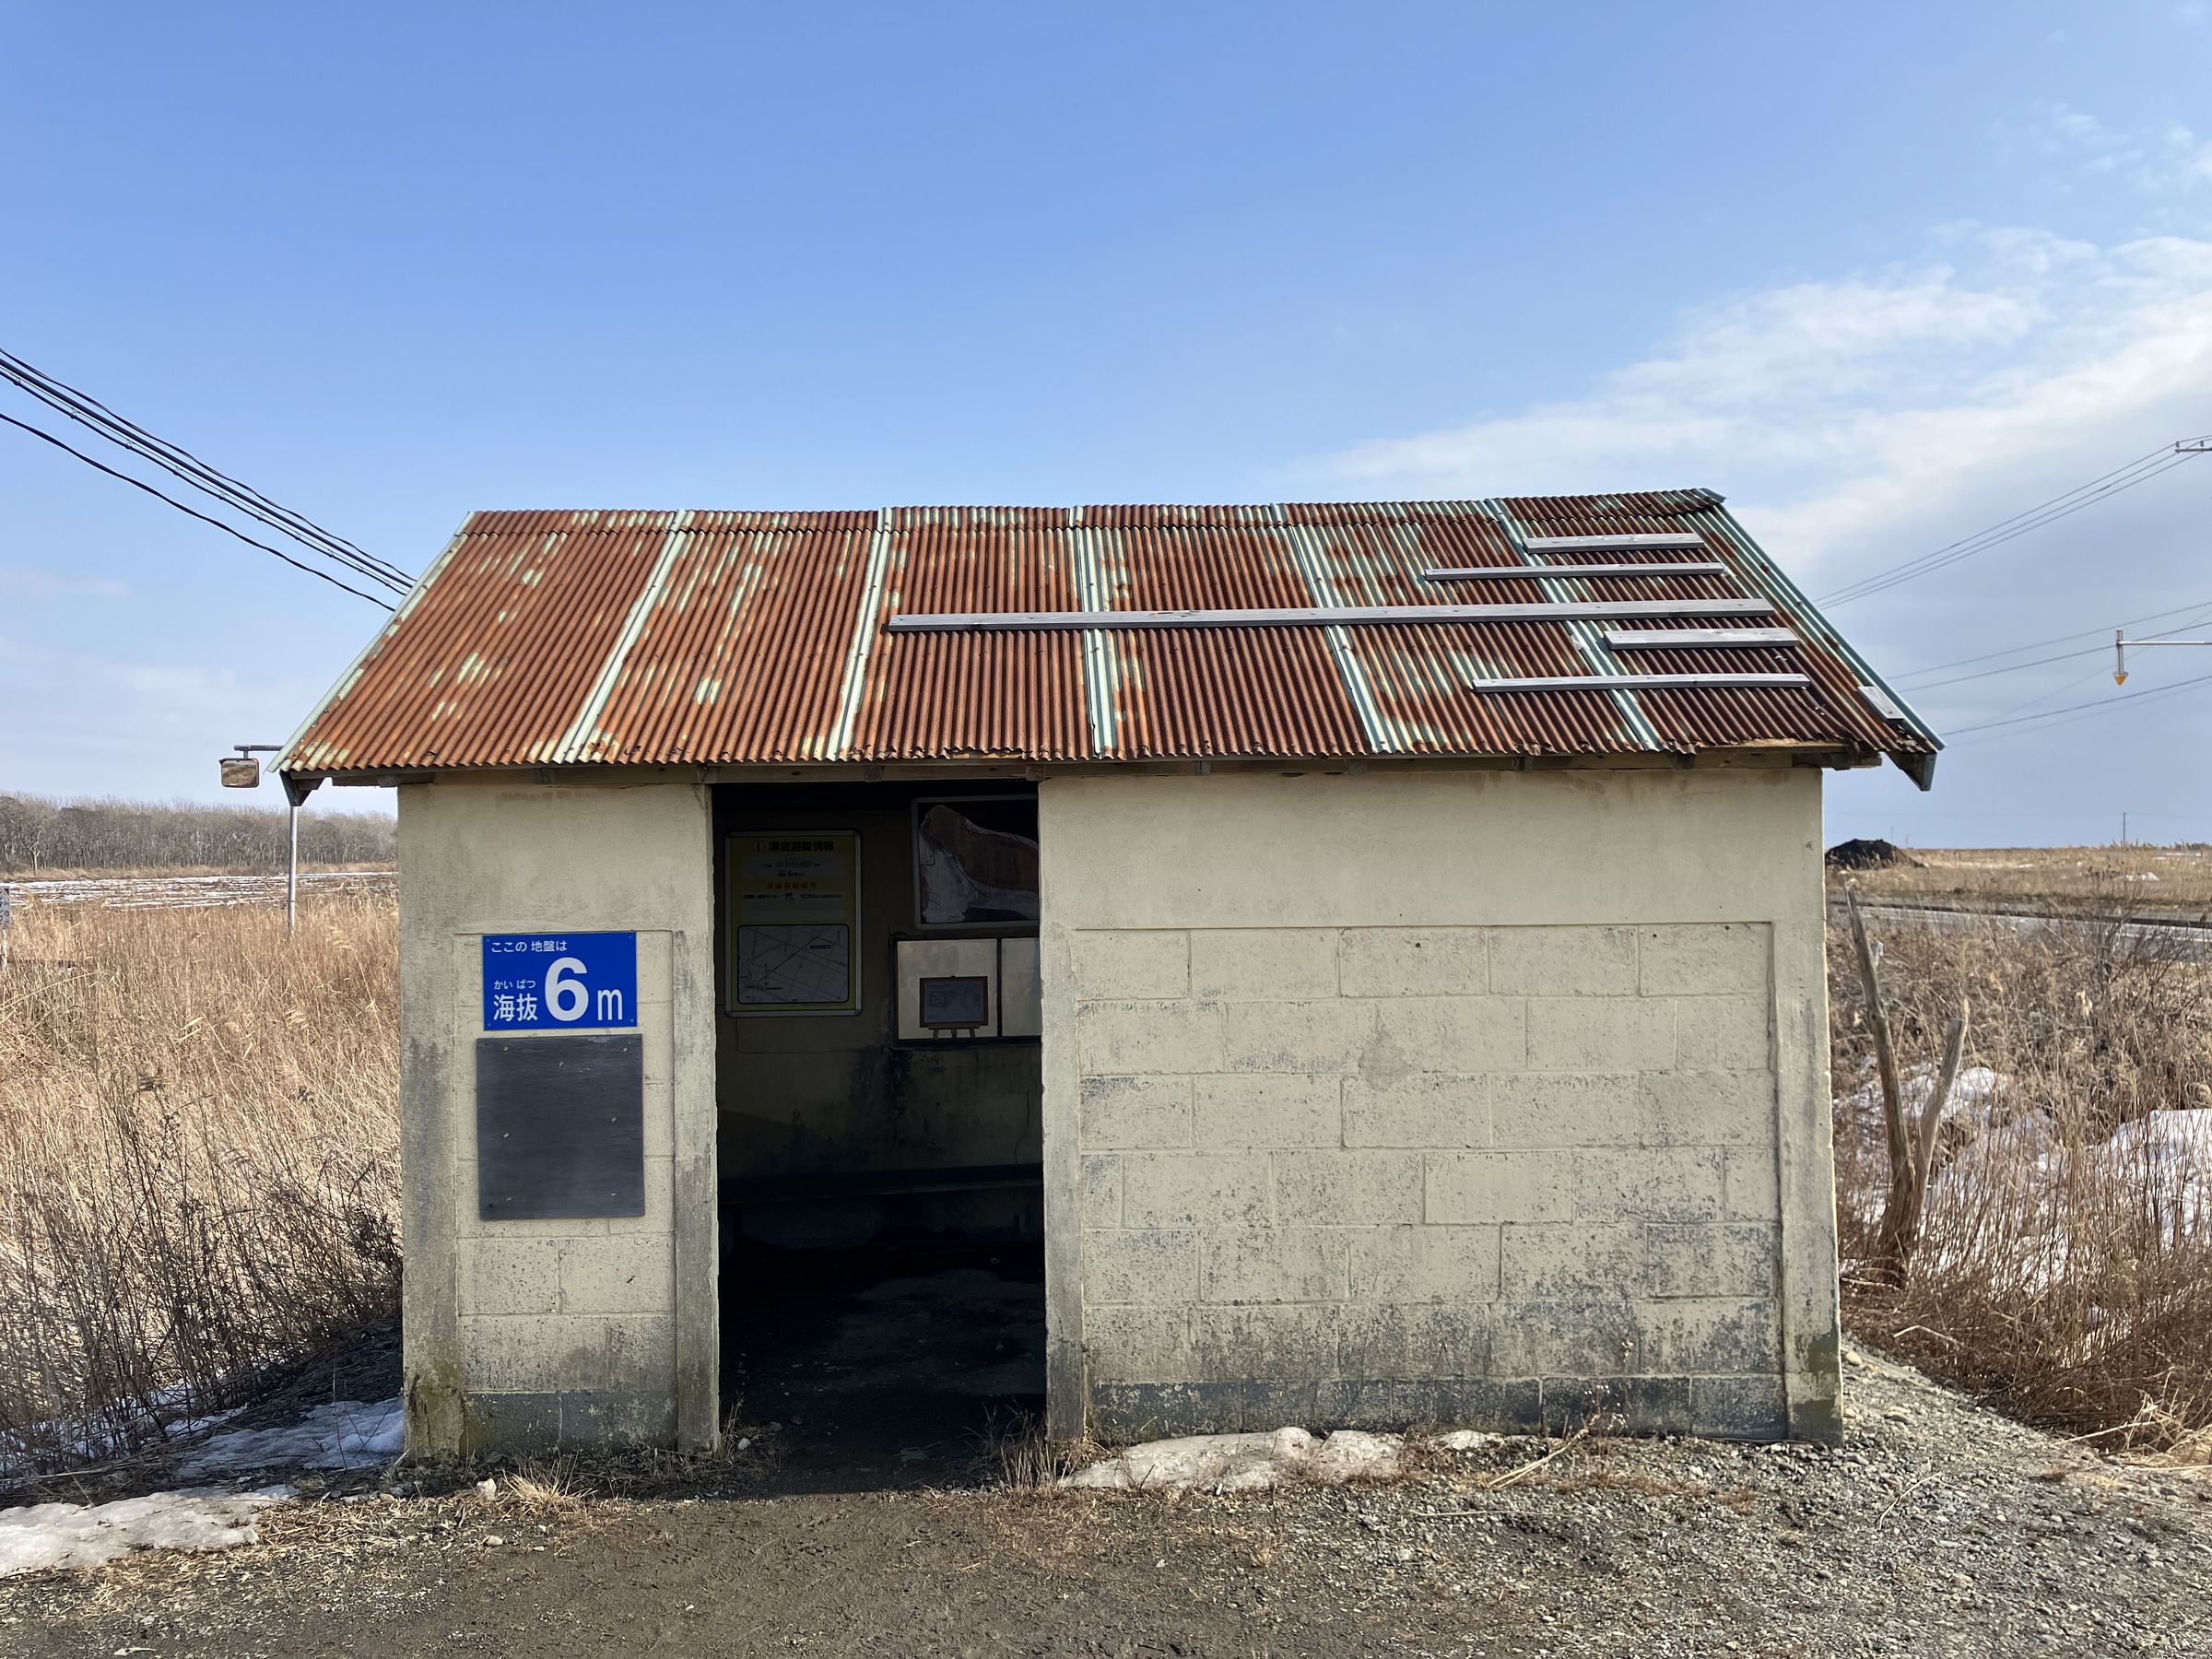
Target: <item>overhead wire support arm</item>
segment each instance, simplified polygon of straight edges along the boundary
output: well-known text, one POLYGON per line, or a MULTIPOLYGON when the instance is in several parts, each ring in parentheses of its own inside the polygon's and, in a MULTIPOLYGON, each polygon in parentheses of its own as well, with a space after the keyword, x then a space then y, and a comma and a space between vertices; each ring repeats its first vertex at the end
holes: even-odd
POLYGON ((2165 646, 2212 646, 2212 640, 2194 639, 2150 638, 2129 641, 2123 629, 2115 629, 2115 660, 2113 678, 2115 685, 2124 685, 2129 676, 2125 654, 2131 644, 2136 650, 2165 646))

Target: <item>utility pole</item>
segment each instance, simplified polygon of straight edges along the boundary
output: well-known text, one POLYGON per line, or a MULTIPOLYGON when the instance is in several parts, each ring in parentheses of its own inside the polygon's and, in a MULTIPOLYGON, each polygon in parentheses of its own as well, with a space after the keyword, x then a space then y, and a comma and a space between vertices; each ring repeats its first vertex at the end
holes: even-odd
MULTIPOLYGON (((225 788, 257 788, 261 780, 261 763, 254 758, 257 753, 276 753, 283 747, 277 745, 235 744, 236 755, 220 757, 221 781, 225 788)), ((300 802, 287 781, 285 789, 288 811, 288 858, 286 893, 287 937, 296 935, 298 865, 298 809, 300 802)))

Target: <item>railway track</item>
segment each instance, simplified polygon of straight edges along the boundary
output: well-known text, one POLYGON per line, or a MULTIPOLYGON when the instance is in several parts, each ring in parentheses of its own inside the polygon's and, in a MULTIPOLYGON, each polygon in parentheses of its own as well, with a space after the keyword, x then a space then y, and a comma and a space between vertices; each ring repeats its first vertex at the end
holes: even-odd
MULTIPOLYGON (((2024 937, 2072 937, 2088 942, 2104 936, 2115 947, 2157 950, 2181 960, 2212 960, 2212 923, 2172 918, 2141 919, 2110 915, 2055 915, 1959 909, 1956 907, 1862 899, 1861 910, 1869 922, 1923 926, 1952 935, 2006 931, 2024 937)), ((1831 918, 1841 921, 1846 910, 1841 900, 1830 900, 1831 918)))

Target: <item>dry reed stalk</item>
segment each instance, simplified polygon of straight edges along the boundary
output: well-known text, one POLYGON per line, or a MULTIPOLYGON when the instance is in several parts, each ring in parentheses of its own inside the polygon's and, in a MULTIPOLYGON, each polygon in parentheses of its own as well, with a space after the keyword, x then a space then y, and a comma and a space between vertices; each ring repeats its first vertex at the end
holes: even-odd
POLYGON ((267 1371, 323 1350, 363 1322, 390 1317, 396 1296, 396 919, 390 898, 318 902, 304 910, 300 937, 287 944, 281 914, 265 910, 118 911, 30 904, 18 910, 0 992, 0 1472, 130 1446, 180 1418, 241 1400, 267 1371))
POLYGON ((1899 925, 1885 927, 1881 978, 1900 1054, 1929 1056, 1900 1084, 1920 1104, 1939 1087, 1934 1059, 1959 1001, 1973 995, 1979 1073, 1963 1074, 1958 1111, 1926 1130, 1929 1176, 1909 1283, 1883 1283, 1891 1165, 1868 1012, 1846 929, 1830 939, 1838 1184, 1849 1319, 1864 1340, 1898 1351, 2027 1419, 2077 1431, 2168 1421, 2178 1437, 2212 1426, 2212 1118, 2186 1114, 2212 1106, 2212 969, 2128 938, 2118 924, 2027 935, 2002 926, 1961 935, 1899 925))

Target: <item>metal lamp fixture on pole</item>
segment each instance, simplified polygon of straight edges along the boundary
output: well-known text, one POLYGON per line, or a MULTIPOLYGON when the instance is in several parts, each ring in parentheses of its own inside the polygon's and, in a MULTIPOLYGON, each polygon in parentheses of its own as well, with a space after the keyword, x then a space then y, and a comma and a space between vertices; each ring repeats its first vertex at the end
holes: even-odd
MULTIPOLYGON (((227 788, 256 788, 261 781, 261 767, 255 754, 278 752, 282 745, 238 744, 236 755, 220 757, 221 782, 227 788)), ((296 933, 298 860, 298 810, 300 800, 287 779, 285 788, 288 810, 287 928, 288 938, 296 933)))

